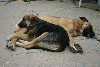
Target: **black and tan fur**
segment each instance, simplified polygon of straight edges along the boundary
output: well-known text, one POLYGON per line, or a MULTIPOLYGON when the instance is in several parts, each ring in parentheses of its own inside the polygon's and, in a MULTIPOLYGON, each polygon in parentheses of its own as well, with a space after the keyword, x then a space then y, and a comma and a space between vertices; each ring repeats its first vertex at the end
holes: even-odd
MULTIPOLYGON (((27 28, 27 32, 21 33, 23 32, 19 33, 21 32, 16 32, 12 35, 11 35, 9 39, 17 38, 29 41, 30 42, 25 43, 27 44, 24 43, 16 42, 16 45, 24 48, 28 48, 35 47, 44 49, 52 51, 56 51, 58 52, 63 51, 66 47, 66 46, 70 45, 67 43, 69 42, 69 38, 66 30, 62 27, 61 26, 49 23, 46 21, 42 20, 37 17, 33 16, 35 18, 31 18, 30 20, 29 16, 26 15, 18 25, 20 28, 27 28)), ((8 45, 7 47, 9 47, 8 45)))
MULTIPOLYGON (((87 18, 81 17, 79 18, 82 20, 67 18, 69 17, 61 17, 47 16, 39 16, 37 17, 43 20, 47 21, 54 24, 62 26, 65 30, 67 30, 69 37, 70 41, 69 41, 72 53, 73 52, 78 52, 79 48, 77 48, 78 42, 77 42, 72 39, 72 35, 73 36, 83 35, 84 34, 83 31, 85 31, 86 34, 84 36, 88 35, 88 37, 90 33, 91 34, 90 37, 93 37, 95 35, 91 27, 92 27, 90 23, 89 24, 88 20, 85 19, 87 18), (86 31, 86 27, 88 30, 87 31, 90 31, 86 33, 85 29, 86 31)), ((28 30, 25 28, 16 27, 19 28, 13 32, 17 33, 15 32, 19 33, 18 32, 24 33, 28 30)), ((11 47, 12 45, 15 50, 14 45, 15 45, 16 41, 18 38, 13 38, 11 41, 10 45, 11 47)), ((34 16, 30 14, 28 15, 26 15, 32 18, 34 16)))

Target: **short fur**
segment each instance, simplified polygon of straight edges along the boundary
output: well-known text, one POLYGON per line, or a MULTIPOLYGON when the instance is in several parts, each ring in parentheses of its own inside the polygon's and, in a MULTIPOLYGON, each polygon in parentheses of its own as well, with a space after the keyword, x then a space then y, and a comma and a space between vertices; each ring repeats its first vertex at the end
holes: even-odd
MULTIPOLYGON (((73 37, 71 36, 77 36, 81 35, 89 37, 94 37, 95 36, 95 32, 94 34, 92 26, 85 17, 78 17, 82 20, 67 18, 69 17, 61 17, 47 16, 39 16, 37 17, 43 20, 47 21, 54 24, 59 25, 64 28, 67 32, 69 36, 70 41, 69 42, 71 49, 72 52, 83 52, 81 50, 83 49, 79 48, 78 42, 77 42, 71 38, 73 37)), ((11 41, 10 46, 14 45, 17 39, 18 38, 13 38, 11 41)), ((17 33, 16 32, 18 33, 17 30, 20 32, 21 32, 25 29, 28 30, 25 28, 21 28, 17 26, 19 28, 13 32, 17 33)), ((34 16, 31 14, 26 15, 30 17, 30 19, 34 16)), ((24 33, 26 32, 25 30, 24 33)), ((9 41, 9 36, 8 39, 9 41)), ((27 41, 27 38, 26 39, 27 41)))
MULTIPOLYGON (((65 29, 65 30, 69 32, 72 37, 75 36, 80 36, 78 35, 82 36, 80 35, 86 36, 84 35, 83 35, 83 31, 86 27, 90 28, 90 25, 92 27, 91 23, 89 23, 87 19, 84 17, 78 17, 82 20, 76 19, 72 19, 68 17, 61 17, 47 16, 37 16, 41 19, 47 21, 54 24, 59 25, 65 29)), ((95 35, 94 31, 93 33, 93 28, 90 29, 92 31, 88 33, 92 33, 94 35, 91 36, 90 34, 90 37, 96 36, 95 35)), ((89 29, 87 30, 89 31, 89 29)))

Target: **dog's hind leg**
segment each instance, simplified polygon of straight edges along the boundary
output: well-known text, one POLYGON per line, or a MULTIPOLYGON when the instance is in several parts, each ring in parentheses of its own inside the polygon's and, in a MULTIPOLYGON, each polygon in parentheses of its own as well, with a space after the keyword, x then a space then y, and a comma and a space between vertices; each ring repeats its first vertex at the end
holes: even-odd
MULTIPOLYGON (((45 38, 48 33, 49 32, 47 32, 44 33, 40 36, 34 39, 33 41, 25 43, 16 42, 16 45, 24 48, 30 48, 34 46, 37 46, 38 43, 42 41, 40 40, 43 40, 44 36, 45 38)), ((21 34, 21 36, 22 36, 22 35, 21 34)))
POLYGON ((40 48, 52 51, 60 51, 60 45, 58 43, 54 43, 44 42, 46 40, 47 36, 51 36, 47 33, 49 32, 46 32, 44 33, 40 36, 34 39, 33 41, 25 43, 16 42, 16 45, 24 48, 30 48, 36 46, 40 48))
POLYGON ((30 48, 34 46, 36 46, 31 42, 24 43, 16 42, 16 45, 24 48, 30 48))

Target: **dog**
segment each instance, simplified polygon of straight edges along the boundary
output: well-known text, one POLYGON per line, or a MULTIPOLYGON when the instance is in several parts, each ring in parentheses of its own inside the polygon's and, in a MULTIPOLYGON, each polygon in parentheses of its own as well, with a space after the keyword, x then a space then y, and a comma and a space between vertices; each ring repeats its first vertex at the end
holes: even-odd
POLYGON ((87 37, 92 38, 96 35, 95 34, 93 31, 93 28, 90 22, 84 17, 78 17, 82 20, 76 19, 72 19, 68 17, 61 17, 47 16, 38 16, 39 18, 46 21, 54 24, 59 25, 64 28, 64 29, 70 33, 71 37, 82 36, 82 35, 87 37))
MULTIPOLYGON (((42 20, 38 17, 35 16, 31 14, 27 14, 29 15, 25 15, 21 21, 21 22, 16 25, 18 25, 16 30, 15 30, 13 35, 9 36, 7 40, 10 41, 11 39, 11 41, 10 45, 5 46, 8 48, 10 48, 13 50, 14 50, 14 48, 15 46, 14 47, 15 44, 16 43, 16 45, 22 47, 26 48, 29 47, 28 45, 31 43, 31 46, 34 46, 32 44, 33 42, 31 41, 35 41, 36 39, 36 42, 38 38, 40 41, 42 37, 42 39, 45 38, 43 39, 47 38, 43 36, 45 35, 43 34, 46 34, 45 36, 47 36, 48 38, 47 33, 49 34, 46 30, 45 33, 42 32, 42 35, 37 37, 36 37, 38 33, 41 33, 34 30, 38 30, 36 29, 40 30, 41 32, 42 29, 39 29, 42 28, 41 25, 44 23, 45 25, 43 27, 43 31, 44 30, 50 26, 46 24, 45 23, 47 23, 47 22, 42 20), (25 42, 24 45, 22 43, 16 42, 17 40, 19 39, 17 38, 22 39, 28 41, 26 45, 25 42), (29 35, 33 34, 34 31, 35 35, 33 36, 34 35, 30 36, 29 35), (42 24, 40 23, 37 24, 37 22, 43 22, 42 24), (38 29, 37 27, 39 24, 40 26, 39 25, 40 28, 38 29), (33 28, 31 30, 31 25, 33 28), (11 47, 12 45, 13 46, 12 49, 11 47), (33 27, 34 25, 36 27, 33 27), (28 46, 26 47, 24 46, 28 46), (29 19, 26 19, 27 18, 29 19), (29 34, 26 34, 27 33, 29 34)), ((82 47, 78 45, 76 41, 75 42, 72 38, 71 36, 69 37, 67 36, 71 34, 68 33, 67 31, 66 35, 63 36, 66 37, 64 38, 65 40, 63 41, 69 41, 67 40, 65 38, 68 38, 73 40, 70 40, 69 39, 70 46, 70 50, 75 53, 77 52, 82 53, 83 53, 82 47), (76 44, 73 44, 74 43, 76 44)), ((60 30, 60 35, 62 33, 61 29, 60 29, 53 28, 56 29, 58 32, 60 30)), ((51 28, 52 30, 53 27, 50 27, 48 30, 51 28)), ((63 38, 60 39, 62 42, 63 38)), ((59 51, 59 50, 53 50, 55 51, 59 51)), ((54 24, 50 24, 51 26, 54 24)), ((66 47, 65 45, 63 49, 66 47)), ((52 50, 53 49, 50 49, 48 50, 52 50)), ((54 25, 55 28, 56 25, 54 25)), ((51 37, 50 39, 52 39, 51 37)), ((61 45, 60 48, 61 49, 61 45)), ((61 51, 63 50, 60 50, 61 51)))

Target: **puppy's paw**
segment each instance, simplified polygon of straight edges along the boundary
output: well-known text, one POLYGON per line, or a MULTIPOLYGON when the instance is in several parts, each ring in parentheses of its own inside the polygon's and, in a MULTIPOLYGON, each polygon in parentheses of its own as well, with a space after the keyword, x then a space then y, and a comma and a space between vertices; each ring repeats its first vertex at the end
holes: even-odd
POLYGON ((9 50, 10 49, 10 45, 11 47, 10 42, 9 43, 8 41, 6 46, 9 50))
POLYGON ((9 43, 11 42, 7 42, 6 48, 7 46, 7 48, 13 50, 11 51, 15 51, 15 46, 13 46, 9 43))
POLYGON ((10 47, 11 51, 15 51, 16 50, 12 47, 14 46, 12 46, 10 47))
POLYGON ((11 48, 7 45, 5 46, 9 49, 11 48))

